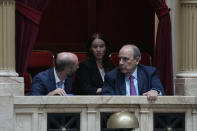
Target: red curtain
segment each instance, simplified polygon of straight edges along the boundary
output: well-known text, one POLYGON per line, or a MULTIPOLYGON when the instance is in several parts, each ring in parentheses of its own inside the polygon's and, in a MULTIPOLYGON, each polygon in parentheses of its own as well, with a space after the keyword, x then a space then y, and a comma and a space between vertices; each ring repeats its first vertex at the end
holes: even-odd
POLYGON ((16 21, 16 63, 16 72, 19 73, 19 76, 24 76, 24 73, 26 70, 28 62, 32 49, 37 37, 39 29, 39 25, 42 17, 42 14, 47 5, 47 0, 15 0, 16 6, 16 11, 15 15, 16 21))
POLYGON ((165 0, 151 0, 153 8, 154 8, 159 19, 158 30, 157 29, 156 45, 154 51, 154 57, 153 62, 155 67, 156 66, 158 70, 159 76, 164 88, 166 95, 173 95, 173 84, 172 57, 172 45, 171 28, 171 24, 169 12, 170 11, 166 4, 165 0))

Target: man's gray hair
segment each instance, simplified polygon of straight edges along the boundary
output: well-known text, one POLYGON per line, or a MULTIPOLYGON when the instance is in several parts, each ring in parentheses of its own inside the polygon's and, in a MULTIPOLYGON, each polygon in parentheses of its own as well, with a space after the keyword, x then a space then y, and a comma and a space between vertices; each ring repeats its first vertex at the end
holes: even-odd
POLYGON ((134 50, 134 59, 138 58, 136 57, 140 58, 141 61, 141 53, 138 47, 134 45, 132 45, 134 50))

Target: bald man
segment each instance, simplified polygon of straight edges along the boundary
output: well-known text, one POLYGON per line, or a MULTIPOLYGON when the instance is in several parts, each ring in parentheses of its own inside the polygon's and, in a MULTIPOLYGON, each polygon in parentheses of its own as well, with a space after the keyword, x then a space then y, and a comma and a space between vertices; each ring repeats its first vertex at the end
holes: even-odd
POLYGON ((147 96, 147 99, 151 102, 155 101, 158 95, 164 95, 164 93, 163 88, 159 79, 158 76, 156 68, 149 66, 144 66, 140 64, 139 63, 141 59, 141 55, 140 51, 137 46, 133 45, 124 45, 120 50, 118 55, 119 61, 119 67, 116 68, 110 72, 105 76, 105 81, 102 90, 102 94, 105 95, 121 95, 132 96, 136 96, 140 95, 147 96))
POLYGON ((45 95, 52 96, 57 95, 64 96, 71 95, 72 80, 72 76, 76 71, 78 68, 78 59, 76 55, 72 53, 64 52, 60 52, 62 53, 58 53, 56 58, 54 60, 55 67, 49 69, 40 73, 34 77, 32 83, 30 95, 45 95))

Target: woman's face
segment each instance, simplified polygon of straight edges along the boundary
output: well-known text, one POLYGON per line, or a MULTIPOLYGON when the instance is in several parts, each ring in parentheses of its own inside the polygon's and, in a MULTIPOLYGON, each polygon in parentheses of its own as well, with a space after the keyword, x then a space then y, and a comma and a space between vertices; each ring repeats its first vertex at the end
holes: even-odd
POLYGON ((90 49, 91 50, 93 54, 97 61, 98 60, 102 60, 105 54, 106 50, 105 42, 102 40, 98 38, 96 38, 92 43, 90 49))

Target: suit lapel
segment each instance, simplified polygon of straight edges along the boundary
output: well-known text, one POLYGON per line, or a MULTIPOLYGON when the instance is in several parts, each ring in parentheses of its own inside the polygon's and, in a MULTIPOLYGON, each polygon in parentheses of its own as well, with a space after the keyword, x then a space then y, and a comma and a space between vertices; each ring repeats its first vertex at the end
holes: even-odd
POLYGON ((96 75, 94 76, 98 82, 99 83, 103 83, 103 81, 100 73, 96 63, 95 61, 91 61, 93 69, 94 72, 96 73, 92 73, 96 75))
POLYGON ((54 68, 51 68, 49 71, 49 78, 51 83, 50 86, 51 88, 48 90, 52 90, 56 89, 56 83, 54 73, 54 68))
POLYGON ((138 87, 139 95, 143 95, 140 93, 142 92, 143 84, 143 76, 142 72, 140 68, 138 68, 137 71, 137 75, 138 79, 137 77, 138 83, 138 87))
POLYGON ((119 73, 118 76, 117 85, 118 87, 116 88, 119 88, 120 95, 126 95, 126 91, 125 78, 124 74, 121 73, 119 69, 118 72, 119 73))
POLYGON ((66 93, 70 93, 70 85, 71 87, 70 82, 70 78, 69 77, 65 80, 64 85, 65 88, 64 89, 66 93))

